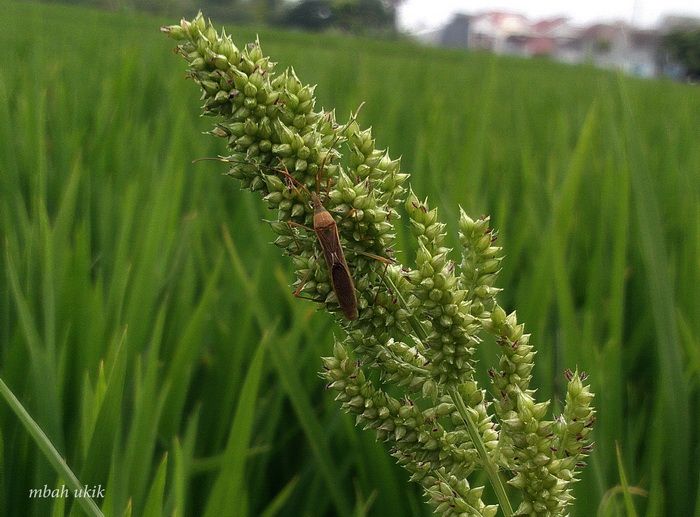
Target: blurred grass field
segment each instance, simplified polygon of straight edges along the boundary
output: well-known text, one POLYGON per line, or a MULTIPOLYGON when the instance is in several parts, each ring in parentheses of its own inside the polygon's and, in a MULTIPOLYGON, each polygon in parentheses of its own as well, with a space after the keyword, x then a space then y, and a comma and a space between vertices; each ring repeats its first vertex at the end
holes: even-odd
MULTIPOLYGON (((218 141, 205 135, 212 121, 200 118, 197 88, 184 78, 184 63, 170 52, 174 44, 158 32, 159 25, 175 20, 0 0, 0 211, 0 375, 35 418, 84 483, 106 486, 105 514, 215 516, 384 516, 430 515, 418 491, 370 433, 359 431, 322 387, 319 356, 329 354, 335 330, 328 315, 290 295, 288 265, 272 245, 261 202, 224 175, 222 164, 191 160, 224 152, 218 141)), ((294 66, 302 81, 316 83, 320 104, 336 108, 340 119, 366 100, 360 119, 412 174, 413 188, 436 204, 455 230, 459 204, 471 215, 491 214, 507 256, 500 280, 504 308, 517 309, 539 349, 534 381, 542 397, 560 396, 565 366, 588 370, 597 405, 596 448, 576 490, 575 516, 631 515, 619 486, 625 478, 640 516, 700 516, 700 386, 700 88, 663 81, 641 81, 590 68, 462 53, 331 35, 308 35, 260 29, 262 48, 283 66, 294 66)), ((4 401, 0 405, 0 516, 61 516, 71 511, 71 500, 29 500, 28 489, 63 483, 4 401)), ((255 29, 230 27, 239 45, 255 38, 255 29)), ((481 351, 482 376, 497 351, 486 342, 481 351)))

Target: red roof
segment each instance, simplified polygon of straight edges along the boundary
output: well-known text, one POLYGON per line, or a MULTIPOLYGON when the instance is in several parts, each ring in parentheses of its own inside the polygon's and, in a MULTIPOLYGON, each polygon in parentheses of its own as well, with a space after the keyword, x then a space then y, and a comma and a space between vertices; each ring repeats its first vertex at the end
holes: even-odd
POLYGON ((548 37, 535 37, 529 39, 525 45, 525 48, 529 54, 534 55, 547 55, 552 53, 555 49, 555 43, 553 39, 548 37))

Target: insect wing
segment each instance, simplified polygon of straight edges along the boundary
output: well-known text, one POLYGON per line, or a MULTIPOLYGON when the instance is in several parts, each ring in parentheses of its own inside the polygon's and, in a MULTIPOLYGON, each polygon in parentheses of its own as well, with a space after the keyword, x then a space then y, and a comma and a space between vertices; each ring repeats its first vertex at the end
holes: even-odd
POLYGON ((357 304, 355 293, 354 283, 345 259, 336 225, 334 224, 315 229, 318 238, 322 248, 327 266, 330 273, 332 285, 340 306, 345 316, 350 320, 357 319, 358 315, 357 304))
POLYGON ((331 270, 335 261, 337 256, 342 255, 342 250, 339 237, 336 226, 328 226, 314 229, 321 246, 328 269, 331 270))
POLYGON ((358 318, 357 300, 356 301, 354 282, 344 259, 335 262, 330 269, 333 286, 340 306, 345 316, 350 320, 354 320, 358 318))

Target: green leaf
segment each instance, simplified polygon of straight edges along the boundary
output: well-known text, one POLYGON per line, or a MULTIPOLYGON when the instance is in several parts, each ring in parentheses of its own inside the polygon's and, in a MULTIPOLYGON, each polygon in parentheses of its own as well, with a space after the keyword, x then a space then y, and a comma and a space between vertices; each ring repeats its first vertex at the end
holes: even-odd
POLYGON ((155 477, 152 482, 150 490, 147 497, 145 506, 142 515, 145 517, 161 517, 164 515, 163 502, 167 471, 168 458, 166 453, 158 468, 155 477))
POLYGON ((223 467, 216 480, 206 506, 205 517, 214 517, 227 514, 247 515, 245 472, 247 452, 252 434, 258 390, 264 366, 264 360, 270 338, 275 334, 273 329, 264 334, 251 363, 242 388, 225 451, 223 457, 223 467))
MULTIPOLYGON (((0 394, 5 400, 59 476, 67 480, 68 486, 73 490, 80 490, 83 486, 50 440, 12 392, 2 379, 0 379, 0 394)), ((77 502, 90 517, 103 517, 102 513, 93 500, 89 497, 77 498, 77 502)))
POLYGON ((637 517, 636 509, 635 508, 624 468, 624 465, 619 444, 616 443, 616 455, 618 468, 624 499, 627 517, 637 517))

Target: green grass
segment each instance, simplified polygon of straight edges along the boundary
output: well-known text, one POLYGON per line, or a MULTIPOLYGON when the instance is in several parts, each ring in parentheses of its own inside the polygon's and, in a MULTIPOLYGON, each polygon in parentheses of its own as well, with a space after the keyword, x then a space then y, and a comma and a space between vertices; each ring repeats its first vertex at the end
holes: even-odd
MULTIPOLYGON (((335 329, 327 315, 290 295, 288 265, 273 246, 261 203, 223 175, 221 164, 191 160, 223 152, 218 141, 202 134, 212 122, 198 117, 198 91, 183 77, 184 63, 169 51, 175 45, 157 31, 161 19, 2 0, 0 111, 0 375, 83 484, 106 485, 106 499, 97 501, 107 515, 180 515, 383 516, 429 515, 417 490, 370 434, 357 430, 322 387, 319 356, 329 354, 335 329)), ((596 448, 577 488, 576 516, 634 515, 669 516, 700 515, 700 410, 700 89, 663 81, 640 81, 593 69, 332 36, 313 36, 260 29, 263 48, 283 66, 294 66, 303 81, 315 83, 322 106, 336 108, 341 119, 365 100, 360 122, 373 127, 379 144, 401 156, 417 193, 428 196, 454 224, 460 203, 470 214, 491 213, 507 255, 501 279, 503 305, 519 312, 539 349, 534 381, 543 397, 560 396, 566 365, 587 370, 597 398, 596 448)), ((0 516, 82 515, 72 500, 28 500, 29 488, 61 485, 53 457, 46 457, 11 407, 0 401, 0 516)), ((482 375, 494 360, 496 349, 485 342, 481 352, 482 375)), ((240 45, 256 36, 252 28, 229 28, 240 45)))

